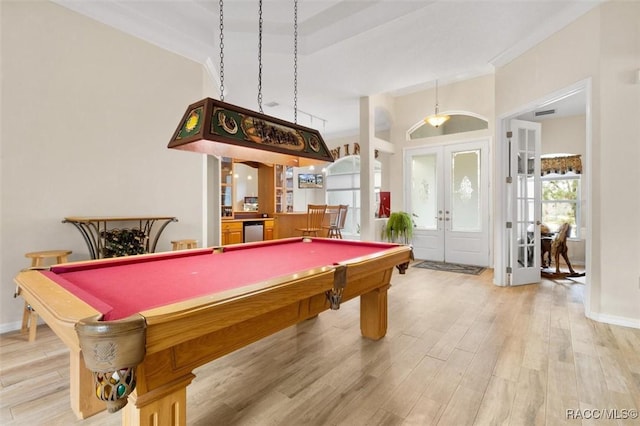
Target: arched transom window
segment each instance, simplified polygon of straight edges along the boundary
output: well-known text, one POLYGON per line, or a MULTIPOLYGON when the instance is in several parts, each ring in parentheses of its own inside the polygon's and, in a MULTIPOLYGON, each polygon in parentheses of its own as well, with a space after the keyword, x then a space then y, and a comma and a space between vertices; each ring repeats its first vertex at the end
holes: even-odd
POLYGON ((443 124, 436 128, 426 122, 422 121, 413 126, 408 132, 408 136, 410 140, 425 138, 436 136, 447 135, 468 132, 472 131, 488 129, 488 121, 477 115, 470 113, 455 113, 442 113, 450 116, 450 119, 443 124))

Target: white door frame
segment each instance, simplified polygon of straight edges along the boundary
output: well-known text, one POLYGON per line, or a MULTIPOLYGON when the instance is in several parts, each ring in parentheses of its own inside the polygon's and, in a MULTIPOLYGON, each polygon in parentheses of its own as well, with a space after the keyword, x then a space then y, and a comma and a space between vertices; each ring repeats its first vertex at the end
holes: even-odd
POLYGON ((584 296, 585 315, 590 316, 591 283, 592 253, 592 202, 593 198, 592 185, 592 166, 593 162, 592 149, 592 115, 591 111, 592 97, 592 82, 591 77, 569 86, 526 104, 512 111, 496 117, 495 171, 494 202, 493 243, 494 251, 494 284, 500 286, 506 286, 510 285, 507 279, 506 267, 508 254, 506 248, 506 222, 507 202, 505 181, 507 176, 508 151, 505 143, 509 120, 549 102, 558 99, 575 90, 584 89, 586 97, 586 157, 583 163, 583 178, 581 184, 582 189, 586 195, 587 203, 582 212, 585 216, 586 230, 586 257, 585 262, 586 282, 584 296))
MULTIPOLYGON (((424 238, 433 241, 442 246, 442 253, 434 251, 428 258, 432 260, 476 264, 483 266, 491 266, 491 216, 490 212, 491 186, 491 138, 485 136, 466 140, 459 140, 454 142, 405 148, 403 153, 404 171, 404 202, 406 211, 411 211, 411 185, 407 184, 411 168, 408 163, 413 155, 428 154, 436 154, 438 162, 437 167, 441 174, 440 177, 446 181, 446 177, 450 172, 450 168, 445 167, 447 155, 458 148, 462 150, 471 149, 480 149, 481 153, 480 162, 481 183, 483 192, 480 201, 481 210, 483 214, 481 222, 481 232, 455 232, 451 234, 459 241, 464 240, 469 241, 473 248, 475 242, 476 249, 459 252, 461 260, 452 259, 451 247, 447 248, 444 244, 445 235, 447 231, 449 217, 444 211, 438 214, 441 220, 437 224, 438 230, 422 232, 424 238), (484 248, 478 252, 477 235, 481 235, 485 243, 480 245, 484 248)), ((442 188, 438 192, 438 206, 442 209, 448 209, 446 201, 448 188, 442 188)), ((414 242, 417 236, 418 232, 414 232, 414 242)))

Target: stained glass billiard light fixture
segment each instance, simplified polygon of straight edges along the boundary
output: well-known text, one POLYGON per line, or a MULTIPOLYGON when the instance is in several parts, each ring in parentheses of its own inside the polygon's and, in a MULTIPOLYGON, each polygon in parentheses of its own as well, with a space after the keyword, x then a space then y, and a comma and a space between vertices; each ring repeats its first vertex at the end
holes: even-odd
MULTIPOLYGON (((277 118, 262 113, 261 75, 262 71, 261 55, 262 39, 262 0, 259 0, 259 50, 258 101, 260 112, 253 111, 224 102, 223 1, 220 0, 220 84, 221 100, 206 98, 189 105, 167 148, 179 149, 223 157, 293 166, 304 166, 333 162, 333 158, 318 130, 306 127, 277 118)), ((294 88, 294 104, 295 117, 297 121, 297 0, 294 1, 294 88)))
POLYGON ((167 147, 223 157, 293 166, 306 166, 334 161, 319 131, 246 109, 227 103, 209 98, 205 98, 189 106, 171 140, 167 147))
POLYGON ((438 82, 436 79, 435 92, 436 98, 435 109, 435 113, 425 118, 424 121, 429 124, 436 128, 437 128, 443 124, 448 120, 449 120, 450 116, 446 115, 439 114, 438 93, 438 82))

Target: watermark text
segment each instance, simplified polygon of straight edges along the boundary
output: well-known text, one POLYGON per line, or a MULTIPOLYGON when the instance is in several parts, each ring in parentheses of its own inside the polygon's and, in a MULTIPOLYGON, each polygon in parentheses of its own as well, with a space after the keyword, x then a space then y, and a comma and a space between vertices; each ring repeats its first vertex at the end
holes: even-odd
POLYGON ((637 409, 566 409, 566 418, 573 420, 583 419, 588 420, 621 420, 638 419, 639 414, 637 409))

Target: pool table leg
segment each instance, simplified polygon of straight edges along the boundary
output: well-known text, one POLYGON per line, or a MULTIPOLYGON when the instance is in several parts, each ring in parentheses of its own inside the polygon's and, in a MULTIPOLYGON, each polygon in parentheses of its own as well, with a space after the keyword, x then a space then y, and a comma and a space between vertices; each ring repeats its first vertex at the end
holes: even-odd
MULTIPOLYGON (((122 410, 122 426, 187 426, 186 417, 186 393, 187 387, 195 377, 192 373, 180 379, 166 384, 149 392, 138 395, 139 389, 134 390, 129 396, 129 402, 122 410)), ((142 384, 141 388, 146 387, 142 384)))
POLYGON ((360 318, 361 334, 365 337, 375 340, 379 340, 386 335, 387 327, 387 292, 391 285, 388 284, 371 291, 360 296, 360 318))
POLYGON ((82 355, 82 352, 71 349, 70 354, 70 397, 71 407, 73 411, 79 419, 84 419, 105 410, 105 403, 96 398, 92 372, 86 368, 82 355))

